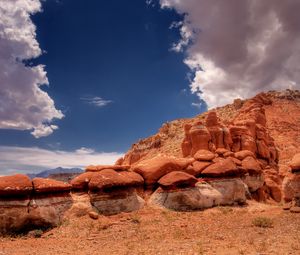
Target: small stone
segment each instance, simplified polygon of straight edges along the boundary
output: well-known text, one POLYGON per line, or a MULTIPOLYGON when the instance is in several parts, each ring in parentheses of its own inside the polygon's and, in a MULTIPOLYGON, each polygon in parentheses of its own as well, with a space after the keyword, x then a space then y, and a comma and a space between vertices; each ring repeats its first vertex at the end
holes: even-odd
POLYGON ((99 217, 98 213, 97 213, 93 211, 92 211, 90 212, 89 213, 89 217, 93 219, 97 220, 99 217))

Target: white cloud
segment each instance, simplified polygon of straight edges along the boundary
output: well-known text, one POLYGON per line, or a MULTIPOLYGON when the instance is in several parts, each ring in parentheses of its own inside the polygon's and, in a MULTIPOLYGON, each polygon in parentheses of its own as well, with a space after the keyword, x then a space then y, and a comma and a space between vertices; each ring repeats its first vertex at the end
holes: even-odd
POLYGON ((229 103, 237 97, 243 98, 252 96, 259 92, 276 89, 300 88, 300 8, 300 1, 294 0, 283 1, 279 0, 230 0, 226 1, 220 0, 160 0, 161 8, 172 8, 185 16, 180 28, 181 40, 173 45, 173 49, 177 51, 186 50, 187 56, 185 62, 195 74, 190 86, 192 91, 204 99, 210 108, 229 103))
POLYGON ((75 151, 48 150, 39 148, 31 147, 20 147, 4 146, 0 146, 0 175, 4 175, 16 173, 37 172, 44 169, 50 169, 55 168, 60 166, 62 167, 71 168, 76 167, 83 168, 88 165, 93 164, 112 164, 119 158, 124 155, 122 153, 112 152, 108 153, 104 152, 95 152, 94 150, 87 148, 81 148, 75 151))
POLYGON ((81 97, 81 100, 91 105, 93 105, 97 107, 102 107, 108 105, 108 104, 114 102, 110 100, 106 100, 98 96, 84 96, 86 97, 81 97))
POLYGON ((30 15, 35 13, 41 11, 41 4, 39 0, 1 0, 0 9, 0 129, 33 130, 31 133, 37 138, 51 134, 57 127, 49 123, 55 118, 59 119, 63 118, 62 112, 56 109, 53 101, 45 91, 41 90, 41 85, 49 83, 43 65, 33 66, 26 66, 23 61, 38 57, 42 52, 36 39, 35 25, 31 22, 30 15))

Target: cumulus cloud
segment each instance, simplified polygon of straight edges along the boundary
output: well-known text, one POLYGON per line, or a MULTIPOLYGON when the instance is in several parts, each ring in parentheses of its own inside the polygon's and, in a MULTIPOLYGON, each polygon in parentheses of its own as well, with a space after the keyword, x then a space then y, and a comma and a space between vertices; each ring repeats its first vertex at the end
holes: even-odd
POLYGON ((117 159, 124 155, 116 152, 105 153, 107 152, 96 152, 91 149, 83 147, 77 150, 73 151, 52 150, 48 150, 39 148, 31 147, 20 147, 4 146, 0 146, 0 175, 7 175, 15 173, 29 173, 39 172, 40 170, 56 168, 57 167, 62 167, 71 168, 76 167, 83 168, 88 165, 93 164, 113 164, 117 159))
POLYGON ((34 130, 30 133, 37 138, 51 134, 58 127, 50 124, 53 119, 61 119, 63 116, 62 112, 56 109, 53 101, 46 92, 41 89, 41 85, 47 85, 48 81, 45 70, 43 65, 31 66, 26 65, 24 61, 38 57, 42 52, 36 39, 36 28, 29 16, 35 13, 41 11, 41 4, 39 0, 1 0, 0 9, 0 129, 34 130))
POLYGON ((84 96, 86 97, 81 97, 81 100, 88 104, 93 105, 97 107, 102 107, 108 105, 108 104, 114 102, 110 100, 106 100, 101 97, 97 96, 84 96))
POLYGON ((174 45, 173 49, 179 51, 186 51, 187 55, 185 62, 195 74, 190 86, 193 93, 197 93, 207 104, 209 108, 229 103, 236 97, 244 98, 252 96, 259 92, 268 90, 289 88, 293 89, 300 88, 300 1, 296 0, 216 0, 160 0, 161 7, 174 9, 185 17, 180 27, 181 40, 174 45))

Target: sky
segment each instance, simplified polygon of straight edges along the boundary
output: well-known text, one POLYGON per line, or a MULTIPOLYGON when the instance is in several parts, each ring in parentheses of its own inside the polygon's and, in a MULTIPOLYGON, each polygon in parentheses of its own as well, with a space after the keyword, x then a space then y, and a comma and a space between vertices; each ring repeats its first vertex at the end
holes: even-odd
POLYGON ((163 123, 174 119, 192 117, 210 108, 227 104, 236 98, 247 98, 259 92, 275 89, 299 89, 300 72, 300 2, 296 0, 243 0, 133 0, 129 1, 115 0, 106 1, 86 0, 0 0, 0 175, 12 174, 18 172, 33 172, 56 167, 83 167, 90 164, 110 164, 125 153, 135 141, 156 133, 163 123))

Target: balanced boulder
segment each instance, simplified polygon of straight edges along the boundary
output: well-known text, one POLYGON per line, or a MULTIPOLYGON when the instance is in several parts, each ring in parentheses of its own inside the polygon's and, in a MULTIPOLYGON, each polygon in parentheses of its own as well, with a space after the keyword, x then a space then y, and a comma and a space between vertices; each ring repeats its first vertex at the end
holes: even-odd
POLYGON ((143 185, 144 181, 142 177, 138 174, 137 173, 124 171, 122 172, 118 172, 114 170, 110 169, 105 169, 93 175, 89 183, 89 190, 91 191, 95 191, 108 189, 112 188, 131 187, 140 186, 138 185, 143 185))
POLYGON ((164 189, 173 189, 187 187, 193 187, 198 181, 195 177, 189 174, 179 171, 174 171, 167 174, 161 178, 159 179, 158 184, 164 189))
POLYGON ((129 169, 131 167, 128 165, 89 165, 91 166, 87 166, 85 170, 87 171, 85 172, 97 172, 101 171, 105 169, 112 169, 118 171, 125 171, 129 169))
POLYGON ((146 185, 152 185, 156 183, 161 177, 173 171, 181 171, 185 169, 189 165, 195 161, 193 158, 177 158, 173 157, 163 156, 160 155, 150 159, 144 160, 140 162, 135 165, 133 165, 132 170, 137 173, 141 175, 144 178, 146 185))
POLYGON ((215 154, 213 152, 206 150, 199 150, 195 153, 194 157, 196 160, 201 161, 209 161, 214 159, 215 158, 215 154))
POLYGON ((88 189, 88 185, 92 177, 92 176, 96 174, 95 172, 86 172, 79 175, 73 179, 72 179, 70 183, 71 183, 72 187, 73 190, 77 190, 79 191, 86 190, 88 189))
POLYGON ((227 158, 227 159, 222 160, 211 165, 205 168, 200 174, 206 177, 219 177, 230 176, 234 176, 239 174, 239 170, 235 164, 231 159, 227 158))
POLYGON ((33 188, 32 183, 28 176, 21 174, 15 174, 17 175, 8 176, 4 176, 0 177, 0 195, 3 196, 18 195, 25 196, 29 195, 32 191, 33 188))
POLYGON ((34 191, 36 194, 47 193, 51 193, 60 192, 58 193, 70 192, 72 186, 70 184, 55 180, 51 179, 39 178, 34 178, 32 181, 34 189, 34 191))

